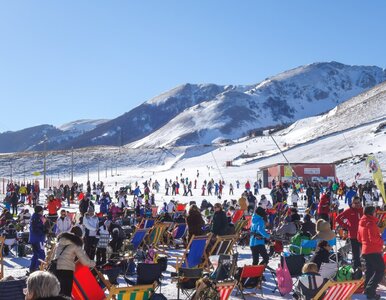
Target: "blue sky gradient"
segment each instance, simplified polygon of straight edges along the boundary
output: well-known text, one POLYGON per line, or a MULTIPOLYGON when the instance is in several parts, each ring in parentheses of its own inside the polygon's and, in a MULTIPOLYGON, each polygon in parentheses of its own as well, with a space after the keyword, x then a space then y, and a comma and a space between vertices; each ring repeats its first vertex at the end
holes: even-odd
POLYGON ((107 1, 97 0, 82 1, 76 0, 59 1, 25 0, 12 1, 2 0, 0 4, 0 101, 1 105, 0 132, 20 129, 41 124, 59 125, 78 119, 114 118, 157 95, 183 83, 249 84, 255 83, 281 72, 301 65, 323 61, 335 61, 355 65, 375 65, 386 68, 386 1, 334 1, 330 0, 318 1, 200 0, 107 1))

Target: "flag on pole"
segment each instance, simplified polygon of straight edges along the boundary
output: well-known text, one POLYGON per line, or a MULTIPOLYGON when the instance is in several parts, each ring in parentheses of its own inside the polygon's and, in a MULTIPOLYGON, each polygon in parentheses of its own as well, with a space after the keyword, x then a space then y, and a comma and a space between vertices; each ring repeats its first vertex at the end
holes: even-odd
POLYGON ((374 156, 369 156, 366 161, 366 165, 372 175, 374 181, 381 194, 384 201, 385 202, 386 202, 386 198, 385 189, 383 181, 383 177, 381 169, 379 164, 377 160, 374 156))
POLYGON ((34 176, 39 176, 42 174, 40 172, 36 171, 31 174, 34 176))

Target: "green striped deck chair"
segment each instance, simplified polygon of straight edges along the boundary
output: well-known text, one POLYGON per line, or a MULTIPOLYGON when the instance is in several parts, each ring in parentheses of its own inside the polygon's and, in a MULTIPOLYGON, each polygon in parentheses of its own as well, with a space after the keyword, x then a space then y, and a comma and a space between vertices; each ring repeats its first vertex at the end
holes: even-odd
POLYGON ((150 298, 154 292, 155 287, 154 283, 150 285, 139 285, 127 287, 118 287, 114 286, 110 288, 109 293, 107 299, 128 300, 146 300, 150 299, 150 298))
POLYGON ((147 243, 148 246, 152 246, 153 248, 161 250, 159 247, 161 244, 165 244, 164 241, 164 236, 169 226, 169 224, 158 223, 153 227, 149 233, 147 243))

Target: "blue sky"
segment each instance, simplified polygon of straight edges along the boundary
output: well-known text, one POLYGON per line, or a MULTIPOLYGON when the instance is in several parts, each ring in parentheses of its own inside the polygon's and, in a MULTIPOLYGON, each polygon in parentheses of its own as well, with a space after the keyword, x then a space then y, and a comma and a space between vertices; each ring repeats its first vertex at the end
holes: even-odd
POLYGON ((135 1, 77 0, 15 1, 1 0, 0 5, 0 132, 20 129, 41 124, 61 125, 66 122, 79 119, 114 118, 157 95, 183 83, 252 84, 288 69, 319 61, 337 61, 348 64, 386 66, 386 1, 331 1, 245 0, 135 1))

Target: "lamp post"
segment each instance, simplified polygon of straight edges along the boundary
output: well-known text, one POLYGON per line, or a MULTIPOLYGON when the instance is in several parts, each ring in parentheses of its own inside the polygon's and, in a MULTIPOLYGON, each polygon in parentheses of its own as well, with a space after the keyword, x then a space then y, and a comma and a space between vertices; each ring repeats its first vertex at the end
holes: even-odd
POLYGON ((74 165, 74 150, 72 146, 71 162, 71 187, 73 184, 73 179, 74 167, 73 169, 74 165))
POLYGON ((47 137, 48 136, 44 135, 44 158, 43 175, 43 181, 44 179, 43 187, 46 188, 46 147, 47 137))

